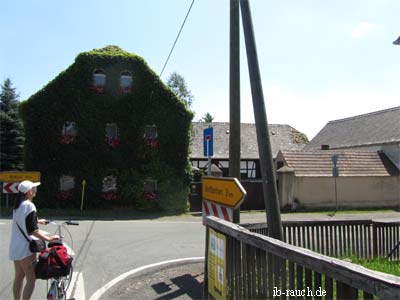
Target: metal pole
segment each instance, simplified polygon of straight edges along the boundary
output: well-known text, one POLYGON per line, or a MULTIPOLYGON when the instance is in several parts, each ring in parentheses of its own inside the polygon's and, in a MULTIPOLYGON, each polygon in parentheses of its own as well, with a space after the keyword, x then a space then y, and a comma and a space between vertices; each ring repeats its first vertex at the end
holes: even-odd
POLYGON ((208 164, 207 175, 210 176, 211 176, 211 162, 212 164, 211 157, 209 151, 209 140, 206 141, 207 145, 207 150, 208 164))
MULTIPOLYGON (((240 182, 240 145, 241 141, 240 130, 240 51, 239 46, 240 42, 239 37, 239 0, 230 0, 230 118, 229 141, 229 177, 236 177, 240 182)), ((240 224, 240 207, 233 211, 233 223, 240 224)))
POLYGON ((249 4, 248 0, 241 0, 240 4, 242 17, 245 40, 248 64, 250 79, 256 127, 258 145, 260 160, 264 199, 266 210, 268 227, 271 237, 282 240, 283 236, 278 196, 271 149, 268 126, 263 93, 256 48, 255 40, 249 4))

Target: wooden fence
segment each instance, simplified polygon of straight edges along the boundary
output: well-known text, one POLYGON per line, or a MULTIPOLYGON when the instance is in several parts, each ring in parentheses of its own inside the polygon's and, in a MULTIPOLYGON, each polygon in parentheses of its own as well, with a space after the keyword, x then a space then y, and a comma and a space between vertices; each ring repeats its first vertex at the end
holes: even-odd
MULTIPOLYGON (((333 221, 282 221, 284 241, 292 245, 303 247, 328 256, 341 257, 349 255, 361 258, 386 257, 390 252, 397 245, 400 240, 400 222, 380 222, 369 220, 337 220, 333 221)), ((252 231, 268 236, 268 229, 266 223, 258 223, 256 224, 242 224, 242 226, 252 231)), ((396 249, 390 257, 394 260, 400 260, 400 249, 396 249)))
MULTIPOLYGON (((206 237, 206 263, 204 293, 204 299, 400 299, 400 277, 373 271, 354 264, 330 257, 253 232, 241 226, 213 217, 206 217, 203 222, 207 226, 206 237)), ((306 233, 301 235, 307 237, 306 233)))

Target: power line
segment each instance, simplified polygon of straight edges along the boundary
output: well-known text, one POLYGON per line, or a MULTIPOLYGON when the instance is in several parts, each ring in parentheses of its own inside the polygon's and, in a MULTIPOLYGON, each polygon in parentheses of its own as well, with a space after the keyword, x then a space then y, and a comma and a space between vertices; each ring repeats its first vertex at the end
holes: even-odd
POLYGON ((189 8, 184 20, 178 33, 174 43, 166 60, 162 70, 160 74, 160 78, 166 66, 173 51, 178 39, 183 28, 190 12, 195 0, 192 0, 192 2, 189 8))

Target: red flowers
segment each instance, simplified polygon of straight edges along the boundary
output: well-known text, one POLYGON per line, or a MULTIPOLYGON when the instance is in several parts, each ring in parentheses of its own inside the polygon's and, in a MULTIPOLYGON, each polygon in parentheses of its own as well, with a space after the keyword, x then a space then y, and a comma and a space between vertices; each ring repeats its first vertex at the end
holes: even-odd
POLYGON ((120 92, 124 94, 126 94, 130 92, 131 90, 131 88, 129 87, 120 87, 120 92))
POLYGON ((150 201, 155 201, 157 198, 157 196, 155 192, 143 192, 143 198, 146 200, 152 202, 150 201))
POLYGON ((57 199, 61 201, 64 201, 71 200, 73 195, 73 190, 69 190, 67 191, 59 191, 56 196, 57 199))
POLYGON ((66 134, 67 135, 62 135, 60 141, 60 143, 65 145, 67 144, 71 144, 73 142, 74 138, 74 136, 66 134))
POLYGON ((101 194, 101 198, 108 201, 117 200, 119 199, 119 196, 117 192, 115 191, 111 191, 107 192, 102 192, 101 194))
POLYGON ((90 87, 92 88, 91 89, 95 91, 95 92, 102 93, 104 92, 104 86, 102 85, 94 85, 90 87))
POLYGON ((151 148, 159 148, 160 145, 158 139, 156 138, 145 138, 145 146, 151 148))
POLYGON ((110 145, 111 147, 115 149, 116 148, 120 145, 120 139, 118 138, 112 138, 106 137, 106 143, 110 145))

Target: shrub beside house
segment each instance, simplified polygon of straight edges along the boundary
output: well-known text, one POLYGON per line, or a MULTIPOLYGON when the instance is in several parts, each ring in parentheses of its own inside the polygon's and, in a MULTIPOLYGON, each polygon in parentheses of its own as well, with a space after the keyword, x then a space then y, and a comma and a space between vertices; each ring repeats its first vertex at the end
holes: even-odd
POLYGON ((38 198, 38 205, 45 207, 79 207, 83 180, 86 182, 85 207, 134 206, 145 209, 158 206, 163 209, 186 210, 191 171, 188 161, 189 131, 193 114, 185 106, 149 67, 141 57, 124 51, 116 46, 108 46, 102 49, 97 49, 79 54, 72 65, 21 105, 21 113, 26 131, 25 150, 25 169, 40 171, 42 184, 38 198))

